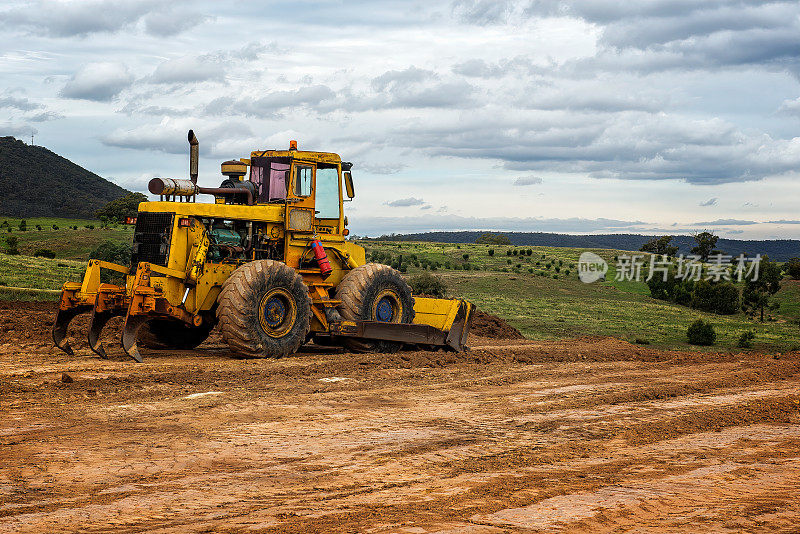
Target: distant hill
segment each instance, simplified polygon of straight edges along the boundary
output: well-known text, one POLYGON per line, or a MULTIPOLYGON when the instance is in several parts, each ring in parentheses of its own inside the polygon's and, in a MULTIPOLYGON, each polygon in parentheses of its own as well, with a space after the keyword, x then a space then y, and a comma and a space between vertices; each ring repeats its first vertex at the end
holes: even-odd
MULTIPOLYGON (((579 235, 533 232, 494 232, 505 234, 514 245, 563 247, 578 248, 596 248, 638 251, 642 245, 651 240, 654 236, 630 234, 579 235)), ((792 257, 800 257, 800 240, 737 240, 720 238, 716 247, 728 255, 737 256, 742 252, 752 256, 757 254, 768 255, 772 260, 785 261, 792 257)), ((474 243, 486 231, 461 231, 457 232, 431 232, 380 237, 381 240, 442 242, 449 243, 474 243)), ((696 243, 691 236, 675 235, 672 244, 679 246, 679 253, 689 254, 691 249, 696 243)))
POLYGON ((93 218, 96 212, 110 201, 126 195, 130 192, 112 183, 43 147, 28 145, 12 137, 0 137, 0 214, 15 217, 41 217, 46 216, 70 218, 93 218))

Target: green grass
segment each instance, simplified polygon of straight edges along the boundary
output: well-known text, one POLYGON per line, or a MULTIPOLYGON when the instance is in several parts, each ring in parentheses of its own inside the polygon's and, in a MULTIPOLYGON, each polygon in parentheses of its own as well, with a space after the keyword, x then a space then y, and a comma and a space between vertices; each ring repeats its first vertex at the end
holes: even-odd
POLYGON ((55 259, 37 258, 22 255, 16 256, 11 256, 4 254, 0 254, 0 287, 5 286, 44 289, 60 289, 65 281, 80 281, 86 268, 86 262, 82 261, 55 259))
POLYGON ((8 222, 11 232, 5 227, 0 227, 0 251, 6 251, 6 239, 10 236, 16 236, 19 241, 18 248, 23 255, 33 255, 37 249, 48 249, 54 251, 58 259, 86 260, 92 250, 105 240, 131 243, 133 234, 133 226, 119 225, 107 228, 100 228, 100 222, 96 220, 89 220, 46 218, 36 218, 26 219, 27 231, 20 231, 18 226, 20 219, 0 217, 0 225, 4 221, 8 222), (36 225, 41 226, 42 230, 37 230, 36 225), (58 230, 53 229, 53 225, 57 226, 58 230), (87 228, 94 225, 93 229, 87 228), (75 225, 78 229, 74 230, 75 225))
MULTIPOLYGON (((530 339, 560 339, 594 335, 612 336, 631 341, 644 340, 657 347, 701 350, 686 343, 686 329, 694 319, 703 318, 712 322, 717 329, 718 343, 709 350, 738 350, 734 345, 743 331, 752 330, 756 334, 754 349, 778 351, 800 348, 800 281, 785 280, 775 300, 781 307, 771 314, 775 320, 759 323, 740 313, 730 316, 713 315, 651 298, 645 282, 615 280, 615 256, 631 253, 614 250, 591 250, 609 262, 607 281, 588 284, 579 281, 576 266, 583 249, 486 245, 363 241, 368 257, 380 252, 384 263, 396 262, 403 256, 402 265, 409 275, 423 271, 415 263, 438 263, 435 274, 440 275, 448 286, 450 296, 469 299, 485 311, 503 317, 530 339), (533 254, 521 256, 518 251, 529 249, 533 254), (517 249, 518 255, 507 256, 507 251, 517 249), (471 270, 462 270, 467 263, 471 270)), ((51 219, 29 219, 29 231, 21 232, 15 228, 11 235, 19 237, 22 256, 10 256, 0 253, 0 299, 39 300, 57 298, 51 293, 18 291, 8 286, 57 290, 66 281, 80 281, 89 251, 105 240, 131 242, 132 227, 100 228, 96 221, 71 221, 51 219), (56 251, 57 259, 34 258, 29 255, 40 247, 56 251), (95 230, 83 228, 89 224, 95 224, 95 230), (44 227, 42 231, 35 230, 36 223, 44 227), (60 230, 52 230, 52 224, 58 225, 60 230), (79 230, 66 229, 77 224, 79 230)), ((4 239, 0 239, 0 249, 4 248, 4 239)))
POLYGON ((419 259, 464 264, 463 254, 469 254, 469 262, 479 266, 479 270, 467 271, 437 268, 435 274, 441 276, 448 286, 450 296, 468 299, 486 311, 504 318, 530 339, 560 339, 595 335, 612 336, 630 341, 644 340, 656 347, 697 350, 739 350, 735 345, 741 333, 751 330, 756 334, 754 349, 778 351, 800 348, 800 282, 786 280, 775 299, 782 307, 773 313, 775 320, 762 323, 750 319, 741 313, 730 316, 710 314, 651 298, 648 286, 643 282, 615 280, 614 256, 631 252, 608 250, 592 250, 610 263, 606 281, 589 284, 580 283, 574 266, 568 277, 561 273, 558 279, 552 278, 553 271, 534 266, 536 261, 553 263, 576 264, 582 249, 546 247, 516 247, 519 250, 531 248, 532 256, 511 256, 514 272, 502 272, 508 268, 506 251, 515 247, 462 244, 408 243, 364 241, 369 256, 375 251, 390 254, 395 261, 402 253, 408 276, 423 270, 408 262, 413 253, 419 259), (686 331, 690 323, 699 317, 715 324, 718 337, 716 345, 708 349, 702 349, 689 345, 686 340, 686 331), (495 250, 494 258, 487 254, 490 248, 495 250), (515 269, 517 263, 523 264, 521 269, 515 269), (527 272, 532 266, 534 273, 527 272))

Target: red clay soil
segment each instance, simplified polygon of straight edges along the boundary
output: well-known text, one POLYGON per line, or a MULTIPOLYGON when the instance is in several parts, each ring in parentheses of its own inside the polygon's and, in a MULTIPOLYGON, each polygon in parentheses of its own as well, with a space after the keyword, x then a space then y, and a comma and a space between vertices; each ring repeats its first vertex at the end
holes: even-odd
POLYGON ((476 308, 473 318, 470 332, 476 336, 492 339, 524 339, 524 336, 515 328, 499 317, 488 314, 476 308))
POLYGON ((215 334, 196 351, 142 351, 145 363, 137 364, 124 357, 111 327, 105 340, 111 359, 101 360, 85 347, 85 318, 72 333, 76 356, 68 356, 49 346, 53 303, 1 303, 0 308, 0 533, 80 532, 435 533, 500 534, 514 532, 797 532, 800 521, 800 356, 796 354, 676 352, 638 346, 609 337, 546 342, 471 336, 468 353, 406 351, 393 354, 353 354, 306 349, 286 359, 235 360, 215 334))

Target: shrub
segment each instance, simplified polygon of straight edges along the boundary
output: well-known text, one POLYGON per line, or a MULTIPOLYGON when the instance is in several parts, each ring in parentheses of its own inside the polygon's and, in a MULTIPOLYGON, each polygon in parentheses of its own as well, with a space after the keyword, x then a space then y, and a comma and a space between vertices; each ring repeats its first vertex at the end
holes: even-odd
POLYGON ((737 346, 741 348, 752 348, 752 342, 755 337, 754 331, 747 331, 742 333, 737 342, 737 346))
POLYGON ((27 223, 25 219, 22 219, 19 224, 19 227, 20 231, 24 231, 23 232, 27 230, 27 223))
POLYGON ((429 273, 421 273, 410 278, 409 282, 415 295, 428 295, 434 297, 445 298, 447 289, 445 284, 441 278, 429 273))
POLYGON ((96 227, 94 225, 90 224, 91 225, 87 225, 84 227, 90 230, 92 230, 96 227))
POLYGON ((691 301, 691 307, 714 313, 726 315, 734 314, 738 310, 740 298, 738 289, 731 282, 724 282, 714 283, 704 280, 700 280, 694 284, 694 289, 691 301))
POLYGON ((695 345, 709 346, 714 344, 716 337, 716 333, 712 324, 699 318, 689 326, 687 330, 687 338, 689 343, 695 345))
POLYGON ((465 253, 466 254, 462 254, 462 257, 465 261, 469 259, 469 254, 465 253))
POLYGON ((60 228, 57 225, 53 224, 52 227, 53 230, 57 230, 60 228))
POLYGON ((18 249, 18 238, 15 236, 11 236, 6 239, 6 248, 7 246, 6 253, 9 255, 19 255, 20 253, 18 249))
POLYGON ((49 249, 37 249, 34 253, 34 257, 42 257, 52 259, 54 259, 56 256, 55 252, 49 249))
POLYGON ((488 251, 488 255, 490 256, 494 256, 494 249, 489 249, 488 251))
POLYGON ((507 256, 511 256, 512 255, 512 251, 511 250, 507 250, 506 253, 507 256))
POLYGON ((40 225, 36 225, 36 227, 37 231, 41 231, 42 230, 42 226, 40 225))
POLYGON ((124 243, 119 243, 111 241, 106 241, 90 252, 89 258, 102 260, 121 265, 126 265, 130 263, 131 259, 131 248, 130 244, 124 243))
POLYGON ((527 249, 527 256, 531 256, 533 252, 532 249, 527 249))
POLYGON ((791 278, 796 280, 800 279, 800 258, 794 258, 790 259, 784 266, 784 269, 788 274, 791 278))

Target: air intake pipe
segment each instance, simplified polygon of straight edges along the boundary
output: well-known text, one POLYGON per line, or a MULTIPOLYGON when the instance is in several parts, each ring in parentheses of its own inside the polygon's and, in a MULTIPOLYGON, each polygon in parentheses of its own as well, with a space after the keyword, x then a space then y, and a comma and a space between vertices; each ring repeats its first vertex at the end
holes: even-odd
POLYGON ((218 196, 235 195, 246 195, 246 201, 247 205, 253 205, 255 201, 255 194, 256 190, 255 185, 251 182, 240 182, 228 184, 224 187, 214 188, 210 188, 198 186, 193 182, 189 180, 184 180, 164 178, 152 178, 148 185, 148 189, 153 195, 190 197, 199 194, 209 194, 218 196))

